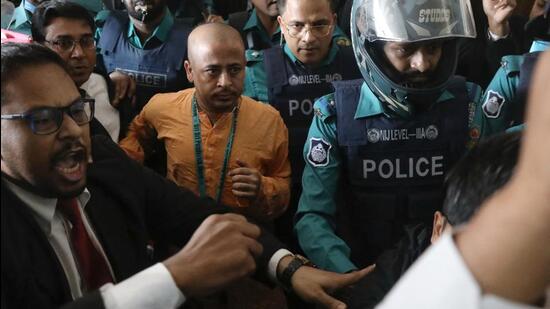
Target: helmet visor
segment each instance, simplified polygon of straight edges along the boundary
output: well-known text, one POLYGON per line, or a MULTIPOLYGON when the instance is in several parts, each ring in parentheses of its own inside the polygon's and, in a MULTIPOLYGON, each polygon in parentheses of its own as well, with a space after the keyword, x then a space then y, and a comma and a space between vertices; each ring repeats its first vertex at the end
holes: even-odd
POLYGON ((474 38, 476 33, 470 0, 354 0, 352 11, 352 29, 357 31, 362 40, 372 42, 377 40, 403 42, 414 42, 441 38, 462 37, 474 38))

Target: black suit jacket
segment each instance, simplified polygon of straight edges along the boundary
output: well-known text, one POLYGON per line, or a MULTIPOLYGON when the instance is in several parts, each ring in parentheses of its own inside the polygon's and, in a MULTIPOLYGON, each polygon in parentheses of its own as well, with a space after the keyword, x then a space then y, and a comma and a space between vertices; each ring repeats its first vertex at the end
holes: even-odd
MULTIPOLYGON (((92 146, 94 162, 88 168, 87 187, 91 194, 91 198, 85 210, 113 268, 116 282, 120 282, 154 263, 148 254, 147 247, 149 240, 162 240, 181 247, 186 243, 203 220, 211 214, 229 212, 228 208, 217 205, 210 199, 200 199, 190 192, 181 189, 174 184, 131 160, 108 138, 101 136, 94 136, 92 146)), ((81 298, 75 302, 67 304, 71 299, 68 283, 60 264, 46 237, 33 218, 28 207, 11 192, 2 179, 1 192, 1 288, 2 308, 56 308, 62 306, 84 308, 103 308, 103 303, 100 294, 96 291, 81 298)), ((259 274, 264 273, 269 259, 282 245, 269 234, 263 233, 260 239, 265 251, 258 261, 259 274)))

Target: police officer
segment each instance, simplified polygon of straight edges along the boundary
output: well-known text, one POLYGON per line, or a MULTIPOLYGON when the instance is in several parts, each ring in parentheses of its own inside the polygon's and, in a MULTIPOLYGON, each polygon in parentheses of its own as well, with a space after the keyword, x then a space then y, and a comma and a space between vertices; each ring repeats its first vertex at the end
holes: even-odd
MULTIPOLYGON (((512 55, 503 57, 500 68, 489 85, 483 99, 483 104, 482 109, 486 117, 496 119, 501 118, 512 125, 520 124, 515 129, 522 128, 524 109, 533 69, 541 53, 550 48, 550 2, 546 2, 544 9, 538 16, 532 18, 525 26, 524 30, 533 41, 529 52, 522 55, 512 55)), ((499 131, 499 128, 488 127, 485 131, 499 131)))
POLYGON ((475 37, 475 29, 469 1, 422 0, 402 2, 379 0, 360 0, 354 2, 352 13, 352 39, 355 55, 364 79, 335 83, 335 93, 323 97, 315 103, 315 114, 304 149, 305 168, 303 174, 303 191, 298 208, 296 229, 301 247, 313 262, 322 268, 340 272, 347 272, 369 263, 384 249, 392 245, 400 236, 405 224, 429 220, 442 203, 442 182, 446 172, 464 151, 468 143, 472 144, 479 139, 488 123, 505 129, 507 124, 498 119, 485 118, 481 110, 481 92, 479 86, 466 82, 463 78, 453 77, 457 59, 456 37, 475 37))
POLYGON ((281 32, 277 20, 279 13, 277 1, 267 0, 250 0, 253 6, 252 10, 243 11, 231 14, 228 17, 227 23, 239 31, 245 44, 245 49, 254 50, 261 50, 280 45, 281 39, 281 32))
POLYGON ((277 19, 286 42, 283 46, 275 46, 262 52, 248 51, 248 56, 255 56, 247 64, 247 80, 244 94, 270 104, 278 109, 289 131, 289 154, 292 170, 292 187, 291 200, 287 216, 280 220, 278 228, 280 232, 278 236, 290 242, 292 226, 291 222, 301 193, 301 174, 303 170, 302 150, 313 115, 313 103, 316 99, 333 91, 331 82, 337 80, 352 80, 361 76, 354 59, 351 43, 336 26, 335 1, 329 0, 286 0, 277 2, 280 15, 277 19), (285 232, 290 237, 284 237, 285 232))
MULTIPOLYGON (((46 0, 22 0, 19 6, 15 9, 10 21, 7 27, 8 30, 10 30, 28 35, 31 35, 31 19, 37 6, 46 0)), ((89 13, 94 15, 104 8, 101 0, 73 0, 69 1, 80 5, 87 9, 89 13)))
POLYGON ((133 77, 137 83, 135 113, 137 114, 155 93, 174 92, 189 87, 183 67, 183 61, 187 58, 186 41, 191 29, 190 25, 174 18, 166 6, 166 0, 123 0, 128 12, 116 11, 103 11, 97 17, 98 29, 96 33, 97 44, 107 72, 121 71, 133 77))

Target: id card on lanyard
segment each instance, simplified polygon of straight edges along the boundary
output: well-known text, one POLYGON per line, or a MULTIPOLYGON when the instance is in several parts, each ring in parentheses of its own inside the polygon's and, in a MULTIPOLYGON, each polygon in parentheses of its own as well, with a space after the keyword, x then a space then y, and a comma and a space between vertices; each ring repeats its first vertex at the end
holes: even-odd
MULTIPOLYGON (((198 105, 196 97, 193 95, 192 108, 193 132, 194 140, 195 160, 196 158, 198 185, 199 193, 200 197, 206 197, 206 182, 204 172, 204 164, 201 133, 200 122, 198 114, 198 105)), ((236 106, 233 111, 233 115, 231 127, 224 155, 223 163, 220 175, 220 179, 215 198, 216 203, 220 203, 221 196, 223 189, 226 175, 235 135, 239 108, 236 106)))

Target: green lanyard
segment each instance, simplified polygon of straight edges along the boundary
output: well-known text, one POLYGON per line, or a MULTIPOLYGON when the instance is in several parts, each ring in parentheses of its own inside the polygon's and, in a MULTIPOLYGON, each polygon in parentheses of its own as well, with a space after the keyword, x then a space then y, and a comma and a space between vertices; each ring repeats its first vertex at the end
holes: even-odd
MULTIPOLYGON (((198 115, 198 110, 196 97, 193 95, 192 108, 193 128, 195 156, 197 168, 198 186, 200 196, 203 197, 207 196, 206 191, 206 182, 204 174, 204 166, 202 146, 202 141, 200 125, 200 121, 198 115)), ((220 201, 221 195, 223 190, 226 173, 234 139, 237 122, 238 111, 238 107, 234 107, 233 114, 232 124, 227 143, 218 187, 215 199, 218 204, 220 201)))

